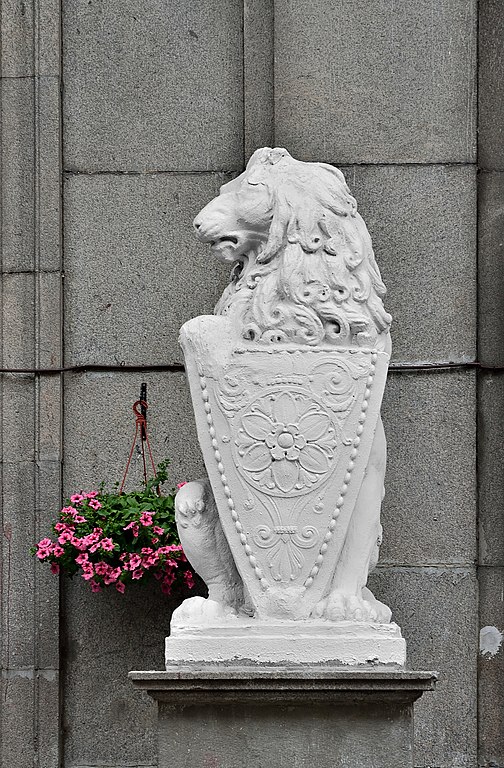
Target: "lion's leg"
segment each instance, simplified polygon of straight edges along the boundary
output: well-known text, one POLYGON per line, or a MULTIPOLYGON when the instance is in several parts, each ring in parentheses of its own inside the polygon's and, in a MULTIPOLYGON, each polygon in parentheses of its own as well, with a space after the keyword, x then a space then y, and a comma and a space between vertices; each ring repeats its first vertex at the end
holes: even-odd
POLYGON ((381 504, 384 493, 384 479, 386 464, 386 441, 382 423, 379 419, 367 469, 350 522, 345 541, 336 569, 329 596, 318 608, 317 612, 332 620, 356 619, 386 622, 390 621, 390 610, 376 599, 366 587, 369 571, 376 565, 381 534, 380 514, 381 504))
POLYGON ((243 584, 237 570, 221 525, 211 487, 207 479, 186 483, 178 492, 175 499, 175 517, 180 540, 186 556, 196 572, 202 577, 208 588, 210 600, 237 611, 244 605, 243 584))

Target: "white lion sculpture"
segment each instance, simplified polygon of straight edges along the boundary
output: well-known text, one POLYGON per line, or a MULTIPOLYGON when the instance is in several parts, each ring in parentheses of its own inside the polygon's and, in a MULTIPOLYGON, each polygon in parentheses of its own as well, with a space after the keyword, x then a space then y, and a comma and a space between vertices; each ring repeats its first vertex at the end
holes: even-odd
MULTIPOLYGON (((210 245, 212 252, 219 260, 233 265, 231 281, 214 310, 216 315, 227 315, 240 330, 244 341, 260 344, 297 345, 380 350, 390 354, 390 316, 383 307, 385 288, 375 261, 370 237, 341 171, 327 164, 295 161, 286 150, 265 148, 254 152, 243 174, 221 187, 220 194, 199 213, 193 222, 199 240, 210 245)), ((381 537, 380 510, 384 489, 386 446, 382 423, 378 420, 368 463, 329 589, 314 607, 312 616, 336 621, 347 620, 389 623, 391 611, 366 588, 368 573, 376 565, 381 537)), ((252 612, 252 607, 219 520, 210 483, 206 479, 186 484, 176 496, 176 515, 181 541, 188 558, 209 587, 209 607, 218 604, 223 612, 252 612)))

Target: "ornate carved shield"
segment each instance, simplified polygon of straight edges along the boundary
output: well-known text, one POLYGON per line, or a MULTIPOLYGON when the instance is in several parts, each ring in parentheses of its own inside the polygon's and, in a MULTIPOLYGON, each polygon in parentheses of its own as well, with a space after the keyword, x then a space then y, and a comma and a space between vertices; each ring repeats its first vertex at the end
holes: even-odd
POLYGON ((258 614, 298 619, 307 617, 328 590, 342 548, 367 465, 378 418, 388 366, 388 354, 371 349, 254 344, 237 339, 226 317, 192 319, 182 327, 181 335, 199 438, 224 531, 234 558, 258 614))

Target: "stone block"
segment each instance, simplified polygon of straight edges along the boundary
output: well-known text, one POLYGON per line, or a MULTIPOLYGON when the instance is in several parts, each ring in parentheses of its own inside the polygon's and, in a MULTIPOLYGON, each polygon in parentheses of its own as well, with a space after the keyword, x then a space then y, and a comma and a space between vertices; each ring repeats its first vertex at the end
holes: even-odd
POLYGON ((3 306, 2 310, 4 320, 2 334, 3 367, 19 369, 30 368, 35 365, 35 335, 33 327, 34 321, 36 294, 34 274, 29 272, 3 274, 1 290, 3 306))
POLYGON ((42 77, 35 82, 30 78, 6 78, 0 82, 2 114, 1 118, 2 138, 2 183, 4 191, 2 213, 2 272, 59 269, 60 257, 60 202, 59 81, 58 77, 42 77), (38 129, 34 135, 35 118, 38 129))
MULTIPOLYGON (((35 664, 39 669, 59 669, 59 579, 52 574, 48 566, 36 563, 35 568, 34 593, 34 607, 36 639, 35 650, 35 664)), ((35 514, 33 544, 51 534, 51 525, 55 522, 60 506, 60 483, 61 467, 58 461, 39 461, 34 468, 36 496, 34 508, 35 514)))
POLYGON ((37 725, 38 731, 37 750, 36 754, 40 765, 46 768, 60 768, 61 764, 59 754, 61 733, 60 729, 59 686, 59 676, 56 670, 38 670, 37 677, 37 694, 38 712, 37 725))
POLYGON ((479 765, 488 768, 504 766, 504 648, 503 644, 504 626, 504 568, 484 567, 479 569, 479 596, 480 618, 480 652, 478 669, 479 701, 479 765))
POLYGON ((396 372, 390 374, 386 385, 382 412, 388 445, 387 470, 385 481, 386 493, 382 508, 383 542, 380 552, 380 562, 401 565, 461 564, 474 563, 476 558, 476 471, 475 460, 476 428, 476 385, 474 371, 455 371, 416 373, 396 372))
POLYGON ((272 0, 244 0, 244 129, 245 161, 249 158, 257 148, 264 146, 274 146, 274 11, 272 0))
POLYGON ((36 277, 37 283, 38 314, 37 333, 37 341, 38 363, 39 367, 54 368, 61 364, 61 348, 62 344, 61 331, 62 296, 62 278, 60 272, 39 272, 36 277))
POLYGON ((1 378, 2 382, 2 427, 2 461, 17 463, 21 461, 33 461, 35 454, 33 432, 35 417, 35 384, 33 376, 3 374, 1 378))
POLYGON ((275 3, 275 120, 276 142, 301 159, 343 163, 406 163, 474 162, 476 138, 476 65, 477 5, 474 0, 441 0, 433 6, 428 0, 392 4, 385 0, 373 4, 372 14, 367 0, 282 0, 275 3))
POLYGON ((0 711, 0 721, 2 736, 0 743, 0 759, 2 766, 16 766, 16 768, 33 768, 34 762, 35 732, 36 728, 33 683, 33 676, 9 670, 2 675, 0 686, 2 701, 2 707, 0 711))
POLYGON ((504 173, 491 172, 479 174, 478 187, 479 192, 478 205, 478 259, 479 307, 478 348, 481 362, 490 366, 504 366, 504 273, 502 266, 504 259, 504 208, 502 202, 504 195, 504 173))
POLYGON ((33 201, 34 163, 33 118, 34 112, 34 82, 30 79, 2 79, 0 83, 2 112, 1 117, 2 139, 2 186, 5 185, 2 206, 2 271, 33 270, 34 234, 33 201))
POLYGON ((58 757, 58 674, 52 670, 12 669, 3 671, 1 686, 2 703, 0 723, 2 732, 2 739, 0 743, 0 760, 2 766, 16 768, 32 768, 36 764, 49 768, 56 768, 60 765, 58 757))
POLYGON ((504 373, 488 373, 480 376, 478 396, 479 406, 479 430, 478 453, 479 485, 479 562, 483 565, 495 565, 504 566, 504 479, 502 469, 504 465, 504 373))
POLYGON ((60 458, 61 450, 61 410, 62 386, 59 376, 48 375, 39 377, 38 388, 38 452, 38 461, 56 461, 60 458))
POLYGON ((376 596, 392 608, 394 620, 400 625, 407 644, 408 667, 412 669, 434 669, 440 674, 435 692, 425 694, 415 707, 415 767, 420 768, 473 768, 476 764, 476 741, 477 719, 476 695, 477 637, 477 584, 474 567, 439 567, 425 568, 379 567, 370 577, 370 586, 376 596))
POLYGON ((504 9, 500 0, 487 0, 479 5, 478 95, 478 159, 480 167, 487 169, 497 169, 504 170, 504 113, 503 109, 504 99, 504 66, 502 56, 502 50, 504 43, 504 9))
MULTIPOLYGON (((188 388, 184 374, 178 373, 90 373, 68 375, 65 381, 65 410, 64 433, 65 452, 64 485, 65 494, 72 494, 75 490, 96 488, 102 479, 111 485, 122 478, 135 430, 135 421, 131 406, 138 398, 142 381, 147 383, 149 437, 156 463, 167 457, 171 459, 170 476, 173 484, 202 476, 204 469, 196 432, 188 388)), ((135 452, 128 477, 129 485, 138 485, 142 478, 141 457, 135 452)))
POLYGON ((145 694, 138 696, 132 690, 127 677, 129 671, 136 668, 162 668, 164 639, 168 632, 171 613, 177 602, 162 595, 157 584, 151 586, 136 584, 122 595, 114 591, 92 594, 87 584, 81 579, 63 581, 63 620, 65 649, 63 688, 64 692, 64 751, 67 764, 76 766, 101 765, 125 766, 140 765, 153 768, 156 763, 155 729, 157 712, 154 702, 145 694), (91 702, 99 702, 99 706, 93 706, 91 702))
POLYGON ((182 353, 177 341, 180 326, 189 318, 202 313, 211 313, 229 278, 229 269, 211 258, 208 247, 196 241, 192 229, 192 220, 204 204, 218 193, 219 186, 231 177, 217 174, 172 176, 163 174, 139 177, 117 176, 80 176, 67 178, 65 189, 65 354, 68 363, 145 364, 168 364, 182 362, 182 353))
POLYGON ((4 0, 2 6, 1 77, 15 78, 28 77, 34 75, 55 75, 59 74, 60 56, 60 5, 58 0, 26 0, 22 2, 15 0, 4 0))
POLYGON ((393 362, 462 362, 476 359, 476 180, 474 168, 457 166, 437 167, 398 167, 374 166, 342 169, 371 235, 378 263, 387 288, 386 306, 393 316, 392 330, 393 362))
POLYGON ((81 171, 192 171, 240 169, 243 162, 243 21, 242 4, 226 0, 182 1, 168 8, 164 0, 112 0, 106 3, 82 3, 74 1, 65 3, 63 10, 63 61, 65 84, 63 107, 64 125, 64 162, 66 168, 81 171))
POLYGON ((1 667, 9 669, 22 669, 34 667, 36 639, 36 630, 33 618, 35 601, 34 594, 34 586, 38 565, 29 553, 29 549, 35 542, 35 527, 33 511, 36 497, 33 462, 4 463, 2 469, 2 509, 3 513, 2 558, 2 645, 1 649, 2 659, 1 667))

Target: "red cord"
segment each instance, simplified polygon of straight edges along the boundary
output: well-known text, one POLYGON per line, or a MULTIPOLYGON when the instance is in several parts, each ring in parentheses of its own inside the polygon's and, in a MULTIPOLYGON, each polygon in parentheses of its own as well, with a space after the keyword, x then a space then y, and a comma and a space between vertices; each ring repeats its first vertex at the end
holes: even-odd
POLYGON ((147 410, 148 406, 147 402, 138 399, 133 405, 132 409, 136 417, 136 421, 135 434, 121 485, 119 491, 120 495, 123 491, 130 465, 137 441, 140 432, 142 457, 143 463, 144 482, 147 484, 147 471, 143 436, 147 445, 150 460, 154 476, 156 475, 156 470, 147 431, 146 417, 138 409, 139 406, 147 410))

